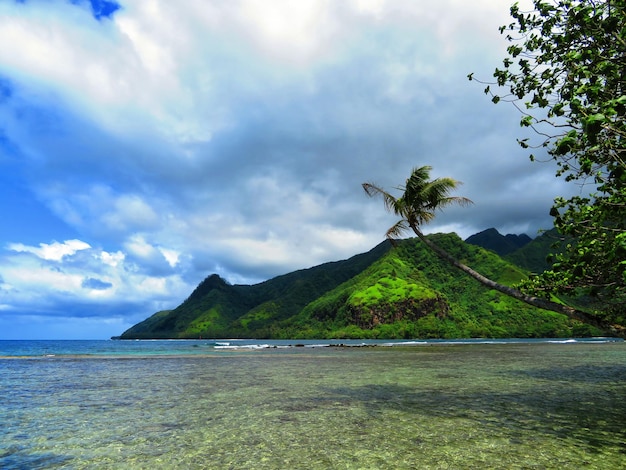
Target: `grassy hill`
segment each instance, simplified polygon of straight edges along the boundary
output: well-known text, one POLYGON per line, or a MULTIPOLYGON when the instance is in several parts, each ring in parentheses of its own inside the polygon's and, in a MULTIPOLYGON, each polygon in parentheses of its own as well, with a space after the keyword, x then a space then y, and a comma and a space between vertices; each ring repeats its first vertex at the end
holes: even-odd
MULTIPOLYGON (((537 309, 486 288, 441 260, 417 239, 406 239, 394 248, 385 241, 370 251, 343 261, 329 263, 277 277, 256 285, 230 285, 216 275, 210 276, 201 283, 184 303, 172 311, 159 312, 123 333, 122 339, 141 338, 309 338, 444 338, 467 337, 547 337, 584 336, 600 332, 555 313, 537 309)), ((493 252, 464 242, 454 234, 438 234, 430 236, 434 241, 462 261, 492 279, 510 285, 524 278, 526 272, 493 252)))

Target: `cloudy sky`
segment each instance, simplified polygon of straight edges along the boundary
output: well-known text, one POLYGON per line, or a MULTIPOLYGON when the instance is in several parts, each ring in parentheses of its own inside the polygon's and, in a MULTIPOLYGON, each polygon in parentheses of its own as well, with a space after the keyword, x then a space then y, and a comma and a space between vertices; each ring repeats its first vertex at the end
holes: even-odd
POLYGON ((217 273, 232 283, 255 283, 284 273, 365 252, 383 240, 385 231, 394 221, 379 201, 367 199, 360 184, 369 180, 390 189, 402 184, 414 166, 433 165, 433 176, 449 176, 465 182, 458 194, 474 199, 474 207, 446 210, 426 231, 454 231, 464 237, 493 226, 503 233, 535 233, 550 226, 548 211, 554 197, 566 191, 556 179, 551 164, 531 163, 514 139, 521 136, 517 111, 505 104, 494 106, 482 92, 483 86, 466 79, 468 72, 487 79, 503 57, 506 45, 497 27, 509 22, 508 3, 498 0, 183 0, 3 0, 0 9, 0 338, 105 338, 116 335, 156 311, 177 306, 208 274, 217 273))

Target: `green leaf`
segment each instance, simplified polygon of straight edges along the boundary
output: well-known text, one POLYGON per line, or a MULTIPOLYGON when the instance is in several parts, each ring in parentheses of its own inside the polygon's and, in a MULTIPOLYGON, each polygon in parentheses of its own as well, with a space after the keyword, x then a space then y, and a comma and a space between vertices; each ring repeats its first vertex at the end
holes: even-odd
MULTIPOLYGON (((531 142, 526 135, 516 141, 523 148, 543 148, 555 162, 555 175, 566 183, 562 194, 575 195, 557 198, 555 202, 554 223, 564 233, 577 238, 559 257, 558 272, 538 277, 533 281, 535 288, 572 295, 584 294, 592 301, 586 304, 626 324, 626 221, 626 86, 624 68, 626 52, 626 4, 613 0, 532 0, 521 9, 516 3, 510 10, 513 21, 501 30, 508 42, 502 70, 496 69, 494 76, 499 87, 508 90, 516 109, 521 112, 520 125, 535 132, 536 140, 531 142), (588 195, 592 187, 597 188, 598 194, 588 195)), ((487 89, 493 102, 504 100, 487 89)))
POLYGON ((532 126, 533 122, 533 117, 529 115, 525 116, 520 120, 520 125, 523 127, 528 127, 532 126))

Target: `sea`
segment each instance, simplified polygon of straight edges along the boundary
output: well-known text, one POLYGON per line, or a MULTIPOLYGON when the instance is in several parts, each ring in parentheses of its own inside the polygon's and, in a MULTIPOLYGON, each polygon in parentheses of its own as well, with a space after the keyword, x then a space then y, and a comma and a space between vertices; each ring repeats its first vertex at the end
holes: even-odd
POLYGON ((564 339, 366 341, 170 340, 140 341, 0 341, 0 469, 525 469, 626 469, 626 342, 611 338, 564 339))

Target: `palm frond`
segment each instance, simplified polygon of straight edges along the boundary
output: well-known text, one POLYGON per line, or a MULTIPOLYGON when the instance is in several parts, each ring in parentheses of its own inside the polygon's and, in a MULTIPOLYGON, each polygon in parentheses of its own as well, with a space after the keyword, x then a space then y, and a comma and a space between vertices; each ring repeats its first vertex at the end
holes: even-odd
POLYGON ((387 210, 403 218, 387 231, 387 238, 396 238, 403 232, 410 228, 418 228, 434 219, 436 210, 455 204, 466 206, 472 204, 471 200, 464 197, 452 196, 448 195, 462 183, 451 178, 445 177, 429 181, 431 166, 425 166, 414 168, 406 182, 404 187, 395 188, 402 192, 401 197, 395 197, 377 185, 368 182, 362 185, 366 193, 371 197, 378 196, 382 197, 387 210))
POLYGON ((362 186, 367 195, 371 197, 375 197, 378 196, 382 198, 386 210, 393 213, 397 215, 402 215, 401 203, 399 205, 398 199, 380 187, 372 183, 363 183, 362 186))
POLYGON ((391 227, 387 230, 386 234, 386 238, 390 240, 394 243, 397 239, 401 238, 401 235, 409 229, 409 225, 406 220, 402 219, 397 222, 391 227))
POLYGON ((418 187, 428 182, 432 168, 432 167, 427 165, 425 166, 413 168, 411 174, 407 180, 406 185, 407 189, 410 186, 414 186, 418 187))
POLYGON ((454 180, 449 178, 438 178, 424 185, 420 197, 424 202, 424 204, 433 209, 440 205, 442 200, 445 200, 450 192, 455 189, 458 183, 454 180))

